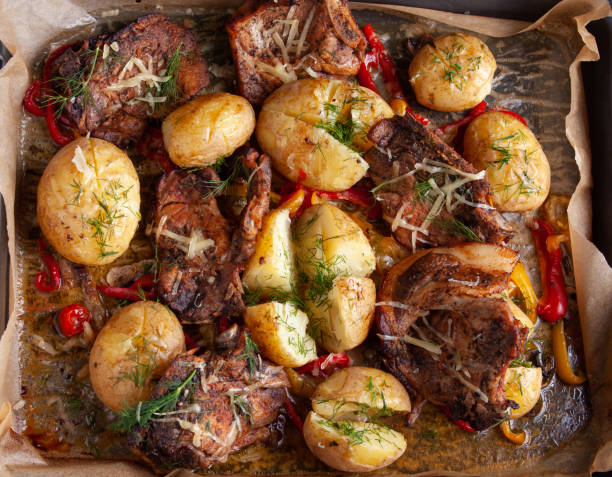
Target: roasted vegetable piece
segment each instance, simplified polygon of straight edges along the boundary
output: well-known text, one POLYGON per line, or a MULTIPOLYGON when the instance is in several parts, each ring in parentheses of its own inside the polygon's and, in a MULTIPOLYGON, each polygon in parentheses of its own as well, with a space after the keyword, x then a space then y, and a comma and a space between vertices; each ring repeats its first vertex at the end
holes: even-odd
POLYGON ((403 454, 406 448, 406 442, 402 434, 384 426, 369 422, 349 421, 336 421, 319 416, 314 412, 310 412, 304 424, 304 438, 311 452, 326 464, 335 469, 348 472, 367 472, 382 468, 394 462, 403 454))
POLYGON ((123 409, 126 405, 133 406, 139 401, 147 400, 153 388, 153 378, 161 376, 176 356, 185 351, 185 343, 183 331, 176 316, 164 306, 155 302, 145 301, 129 305, 117 311, 105 325, 97 336, 90 354, 89 369, 91 382, 96 394, 105 405, 116 411, 123 409))
POLYGON ((513 419, 521 417, 528 413, 536 404, 540 397, 542 381, 542 372, 541 368, 535 367, 509 367, 506 372, 504 379, 504 390, 506 398, 516 403, 519 407, 511 407, 510 416, 513 419))
POLYGON ((78 304, 73 304, 61 309, 57 321, 60 330, 64 336, 69 337, 75 336, 83 331, 85 322, 91 322, 91 315, 89 311, 85 306, 78 304))
POLYGON ((410 398, 403 386, 393 375, 377 369, 359 366, 354 366, 338 370, 318 385, 312 398, 313 411, 324 418, 357 420, 364 416, 369 418, 389 416, 394 412, 410 412, 411 408, 410 398))

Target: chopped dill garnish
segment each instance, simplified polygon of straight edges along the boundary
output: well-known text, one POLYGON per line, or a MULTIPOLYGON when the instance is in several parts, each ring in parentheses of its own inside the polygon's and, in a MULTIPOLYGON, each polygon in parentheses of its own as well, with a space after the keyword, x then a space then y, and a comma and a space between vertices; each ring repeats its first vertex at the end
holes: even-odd
POLYGON ((249 369, 249 375, 251 379, 258 370, 259 362, 259 350, 256 343, 245 332, 244 335, 245 343, 244 348, 244 352, 237 357, 240 358, 246 358, 249 369))
POLYGON ((448 218, 436 217, 433 222, 439 227, 451 234, 460 237, 473 241, 481 242, 483 241, 470 227, 459 220, 454 218, 448 218))
POLYGON ((521 367, 526 367, 530 368, 534 366, 533 365, 530 361, 524 361, 520 359, 516 359, 512 360, 509 365, 510 368, 521 367))
POLYGON ((364 126, 358 121, 354 121, 352 117, 352 110, 355 105, 367 102, 366 98, 355 97, 351 98, 345 97, 341 105, 338 105, 328 102, 324 104, 325 110, 329 113, 326 120, 315 124, 316 127, 324 130, 341 143, 356 152, 353 144, 356 138, 364 135, 364 126), (346 111, 348 105, 348 111, 346 111))
MULTIPOLYGON (((432 199, 430 194, 433 189, 433 187, 429 181, 429 178, 424 180, 420 181, 415 184, 415 195, 414 197, 418 202, 423 203, 432 199)), ((433 177, 434 181, 438 178, 434 175, 433 177)))
MULTIPOLYGON (((145 386, 152 374, 157 363, 156 357, 157 355, 157 350, 151 350, 149 341, 142 335, 141 342, 136 344, 126 356, 128 360, 134 363, 133 368, 115 377, 115 381, 126 380, 131 381, 137 387, 141 388, 145 386)), ((138 291, 142 292, 142 288, 138 291)), ((143 297, 140 298, 144 301, 143 297)))
POLYGON ((236 393, 228 392, 227 395, 230 399, 230 404, 232 408, 232 411, 237 422, 239 423, 239 415, 243 415, 249 422, 253 423, 252 408, 251 403, 240 394, 236 393))
MULTIPOLYGON (((238 177, 243 176, 251 179, 246 167, 241 159, 237 159, 225 179, 221 179, 209 181, 205 181, 205 185, 210 188, 203 198, 208 199, 220 195, 225 192, 232 181, 238 177)), ((226 157, 220 157, 214 167, 219 173, 219 170, 226 166, 226 157)))
POLYGON ((56 106, 55 115, 61 115, 67 104, 75 98, 81 96, 85 107, 93 99, 89 84, 96 66, 100 50, 97 46, 95 50, 87 50, 80 54, 84 56, 92 55, 91 65, 84 67, 69 77, 56 77, 52 78, 52 82, 57 83, 60 90, 64 92, 52 95, 45 96, 45 103, 56 106))
POLYGON ((272 288, 268 287, 261 289, 254 290, 246 289, 243 298, 249 307, 260 303, 262 299, 282 303, 291 303, 305 312, 307 308, 296 287, 292 282, 290 292, 279 287, 272 288))
POLYGON ((83 189, 81 184, 77 179, 73 179, 73 180, 70 185, 70 187, 74 188, 76 191, 75 197, 73 199, 69 204, 70 205, 79 205, 80 201, 80 199, 83 193, 83 189))
POLYGON ((158 96, 165 97, 169 100, 175 101, 183 95, 177 83, 180 71, 181 60, 181 56, 185 54, 181 52, 183 45, 181 42, 167 62, 165 76, 169 76, 168 80, 160 84, 158 96))
POLYGON ((176 407, 181 392, 192 380, 198 370, 194 369, 184 381, 179 383, 173 382, 165 383, 168 391, 165 395, 146 401, 140 402, 135 406, 128 406, 119 412, 119 419, 110 428, 122 432, 129 432, 135 425, 146 426, 153 416, 173 411, 176 407))
POLYGON ((364 423, 364 428, 358 428, 355 421, 334 421, 330 419, 318 419, 317 423, 334 431, 338 432, 349 439, 349 446, 361 445, 365 442, 372 443, 376 442, 382 447, 384 443, 393 444, 396 448, 397 446, 382 434, 386 431, 390 433, 390 429, 381 425, 368 422, 364 423))

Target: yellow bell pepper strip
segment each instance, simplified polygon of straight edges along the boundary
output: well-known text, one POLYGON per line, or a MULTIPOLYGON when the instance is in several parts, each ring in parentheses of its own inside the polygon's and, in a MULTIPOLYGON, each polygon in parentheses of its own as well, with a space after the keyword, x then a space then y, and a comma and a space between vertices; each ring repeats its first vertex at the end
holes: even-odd
POLYGON ((559 195, 550 195, 544 204, 542 209, 543 211, 545 220, 553 226, 557 230, 563 232, 567 232, 569 228, 567 213, 567 208, 569 204, 570 198, 569 196, 559 195))
POLYGON ((505 421, 501 423, 500 428, 502 432, 507 439, 513 443, 517 445, 521 445, 525 442, 526 438, 526 433, 521 430, 517 432, 512 431, 509 421, 505 421))
POLYGON ((392 110, 393 110, 394 114, 402 117, 405 116, 408 109, 408 105, 404 99, 399 98, 395 98, 391 101, 390 105, 392 110))
POLYGON ((552 342, 553 352, 555 359, 555 368, 558 376, 564 383, 572 385, 579 385, 585 382, 586 378, 582 372, 575 374, 569 361, 569 356, 564 329, 564 323, 562 319, 553 325, 552 334, 552 342))
POLYGON ((303 204, 305 197, 305 190, 299 188, 285 198, 281 197, 281 203, 278 208, 283 209, 288 209, 291 216, 294 217, 301 208, 303 204))
POLYGON ((537 303, 537 297, 523 263, 522 262, 518 262, 511 274, 510 279, 519 289, 523 297, 527 314, 531 321, 535 323, 537 319, 536 309, 537 303))

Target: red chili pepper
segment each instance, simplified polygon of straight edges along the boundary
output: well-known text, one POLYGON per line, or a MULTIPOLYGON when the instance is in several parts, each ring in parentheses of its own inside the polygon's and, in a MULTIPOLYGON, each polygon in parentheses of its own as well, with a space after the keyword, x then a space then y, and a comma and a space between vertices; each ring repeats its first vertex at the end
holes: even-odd
POLYGON ((439 135, 445 132, 452 127, 459 127, 466 126, 474 119, 486 111, 487 105, 485 101, 482 101, 469 112, 467 116, 459 120, 441 126, 435 130, 435 134, 439 135))
POLYGON ((295 369, 295 371, 301 374, 310 374, 316 377, 318 376, 322 376, 326 377, 332 374, 335 369, 345 368, 351 364, 351 360, 349 356, 344 353, 332 353, 320 357, 300 367, 295 369))
POLYGON ((563 275, 562 262, 562 252, 560 246, 558 246, 552 250, 547 249, 547 238, 555 235, 552 227, 546 221, 536 218, 531 228, 531 230, 535 241, 540 268, 541 280, 544 289, 542 297, 539 299, 536 311, 539 316, 545 320, 553 323, 564 317, 567 311, 568 301, 563 275))
POLYGON ((130 288, 134 290, 143 289, 148 289, 153 288, 155 284, 153 274, 145 274, 133 283, 130 287, 130 288))
POLYGON ((378 64, 375 53, 370 52, 366 54, 364 59, 360 66, 358 74, 358 80, 360 85, 365 87, 371 90, 377 94, 380 94, 370 72, 370 66, 377 66, 378 64))
POLYGON ((30 113, 36 116, 41 117, 45 117, 45 108, 40 106, 38 103, 41 101, 41 92, 42 82, 38 80, 34 80, 27 90, 24 96, 23 103, 25 109, 30 113))
POLYGON ((459 419, 453 419, 452 414, 451 416, 450 409, 446 406, 441 406, 441 408, 447 416, 452 422, 458 426, 463 430, 469 432, 474 433, 476 432, 470 424, 466 421, 459 419))
POLYGON ((91 322, 91 315, 89 311, 85 306, 78 304, 73 304, 63 308, 60 312, 57 320, 58 326, 62 334, 67 337, 72 337, 82 332, 84 328, 83 322, 91 322))
POLYGON ((35 283, 37 289, 42 292, 49 293, 58 290, 61 285, 61 274, 59 266, 53 257, 52 254, 47 251, 46 245, 43 239, 39 239, 39 248, 41 257, 47 269, 36 274, 35 283))
POLYGON ((292 402, 286 396, 284 406, 286 412, 289 418, 300 431, 301 433, 303 430, 304 425, 302 419, 295 408, 292 402))
POLYGON ((104 295, 108 297, 122 300, 137 301, 143 301, 143 295, 146 300, 155 300, 157 296, 155 290, 151 291, 135 290, 131 288, 127 288, 106 286, 97 286, 97 289, 104 295))
MULTIPOLYGON (((48 129, 51 136, 55 143, 63 147, 74 139, 74 135, 64 135, 61 131, 57 123, 54 106, 51 101, 47 101, 47 104, 45 108, 45 116, 48 129)), ((51 68, 53 61, 69 48, 73 46, 73 44, 65 44, 50 53, 43 67, 43 75, 42 86, 45 88, 43 93, 46 98, 52 97, 51 80, 51 68)))

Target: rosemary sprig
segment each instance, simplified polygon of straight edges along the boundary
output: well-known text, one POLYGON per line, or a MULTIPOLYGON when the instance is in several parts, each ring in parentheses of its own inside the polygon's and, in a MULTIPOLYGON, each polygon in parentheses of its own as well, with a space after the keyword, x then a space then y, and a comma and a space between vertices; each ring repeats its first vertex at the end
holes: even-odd
POLYGON ((129 432, 134 426, 139 425, 143 427, 147 425, 154 415, 161 414, 172 411, 176 408, 181 391, 190 383, 198 370, 194 369, 184 381, 179 383, 166 383, 168 391, 165 395, 143 402, 139 402, 136 406, 128 406, 119 412, 119 420, 111 426, 112 429, 122 432, 129 432))

